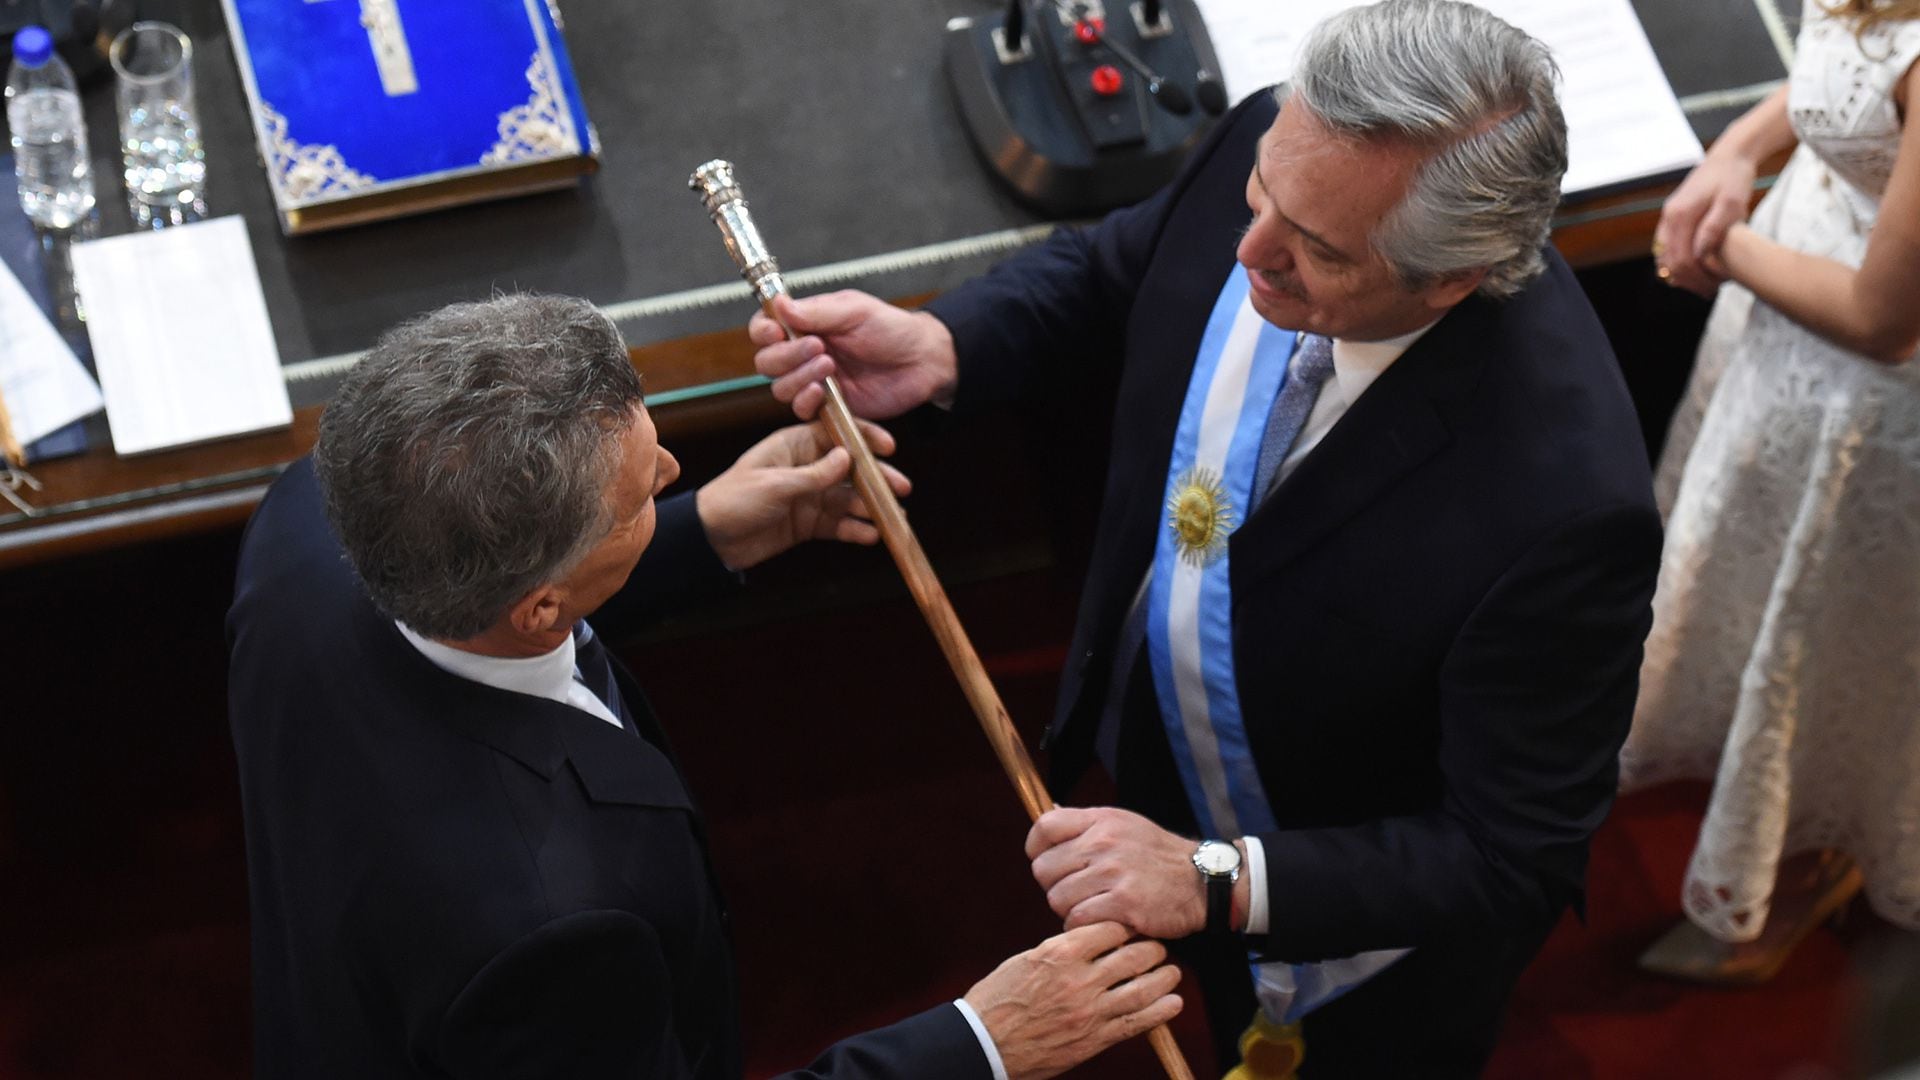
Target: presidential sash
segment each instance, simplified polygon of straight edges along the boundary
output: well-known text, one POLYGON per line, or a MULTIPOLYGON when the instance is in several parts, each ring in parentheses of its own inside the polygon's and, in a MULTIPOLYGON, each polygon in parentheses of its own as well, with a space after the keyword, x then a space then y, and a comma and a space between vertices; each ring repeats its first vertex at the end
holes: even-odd
MULTIPOLYGON (((1237 691, 1228 539, 1255 506, 1254 486, 1269 415, 1283 389, 1300 334, 1268 324, 1251 306, 1247 270, 1237 265, 1223 286, 1205 328, 1179 420, 1164 493, 1165 521, 1158 535, 1146 600, 1146 642, 1156 693, 1172 753, 1203 836, 1229 838, 1273 832, 1277 826, 1249 747, 1237 691)), ((1406 950, 1387 950, 1315 964, 1254 963, 1253 974, 1263 1011, 1276 1023, 1288 1023, 1343 993, 1403 956, 1406 950)))
POLYGON ((1252 507, 1252 491, 1267 417, 1282 386, 1299 335, 1270 325, 1251 307, 1246 270, 1236 265, 1219 295, 1205 329, 1176 432, 1165 491, 1166 523, 1158 535, 1148 594, 1147 643, 1156 692, 1176 762, 1204 836, 1230 838, 1274 829, 1268 802, 1248 749, 1238 699, 1234 668, 1228 539, 1252 507))

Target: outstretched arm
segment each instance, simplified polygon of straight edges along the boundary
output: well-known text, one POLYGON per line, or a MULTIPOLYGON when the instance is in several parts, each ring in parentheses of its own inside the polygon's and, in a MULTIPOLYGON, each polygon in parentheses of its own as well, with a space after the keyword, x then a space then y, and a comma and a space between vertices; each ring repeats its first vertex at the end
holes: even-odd
MULTIPOLYGON (((599 910, 556 918, 508 946, 483 967, 457 995, 418 1053, 458 1080, 680 1080, 694 1075, 689 1055, 704 1048, 682 1046, 675 1032, 672 982, 657 933, 647 922, 626 911, 599 910)), ((1060 934, 1004 962, 969 991, 963 1000, 985 1028, 1004 1080, 1044 1080, 1177 1015, 1182 1001, 1173 991, 1180 977, 1158 943, 1133 941, 1124 927, 1108 923, 1060 934)), ((948 1004, 836 1044, 806 1069, 788 1075, 788 1080, 989 1080, 995 1075, 987 1047, 958 1005, 948 1004)))
POLYGON ((1231 132, 1241 124, 1262 125, 1271 117, 1271 97, 1255 94, 1222 120, 1190 157, 1175 180, 1146 201, 1114 212, 1091 228, 1061 227, 1045 242, 1014 255, 985 274, 935 299, 922 311, 907 311, 861 292, 845 291, 799 300, 780 298, 774 303, 781 322, 757 313, 749 324, 757 371, 774 380, 774 394, 806 419, 814 415, 823 398, 820 380, 834 374, 856 415, 885 419, 926 403, 963 408, 1012 400, 1031 400, 1042 390, 1069 387, 1099 366, 1114 367, 1132 302, 1173 206, 1231 132), (783 324, 799 336, 788 342, 783 324))
MULTIPOLYGON (((823 423, 787 426, 766 437, 741 456, 735 464, 696 493, 699 516, 709 542, 725 566, 736 571, 750 568, 809 539, 831 539, 863 545, 874 545, 880 537, 860 497, 842 482, 849 476, 850 459, 846 450, 835 445, 823 423)), ((877 425, 861 422, 864 438, 877 455, 891 454, 895 445, 892 436, 877 425)), ((911 485, 905 476, 889 466, 880 466, 896 496, 906 496, 911 485)))

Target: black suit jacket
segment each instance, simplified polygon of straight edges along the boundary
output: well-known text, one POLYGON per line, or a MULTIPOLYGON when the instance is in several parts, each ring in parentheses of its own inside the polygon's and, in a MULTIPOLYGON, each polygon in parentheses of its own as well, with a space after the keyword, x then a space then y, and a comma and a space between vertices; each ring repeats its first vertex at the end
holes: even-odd
MULTIPOLYGON (((1414 955, 1308 1020, 1309 1073, 1360 1076, 1374 1067, 1336 1055, 1343 1023, 1376 1049, 1398 1040, 1380 1074, 1472 1073, 1486 1056, 1510 985, 1561 909, 1581 895, 1589 837, 1608 811, 1634 696, 1661 541, 1639 426, 1602 330, 1567 266, 1550 250, 1546 275, 1504 303, 1473 297, 1456 307, 1383 374, 1230 541, 1237 679, 1250 744, 1281 829, 1265 837, 1272 932, 1255 947, 1296 963, 1408 945, 1414 955)), ((961 361, 957 411, 1023 398, 1051 400, 1118 382, 1112 441, 1098 534, 1051 739, 1058 788, 1085 769, 1111 677, 1118 628, 1153 555, 1172 440, 1201 334, 1250 215, 1244 195, 1257 141, 1276 115, 1271 95, 1259 94, 1227 117, 1170 188, 1088 230, 1063 233, 930 306, 953 332, 961 361)), ((1193 827, 1145 675, 1134 673, 1118 769, 1123 796, 1177 828, 1193 827)))
MULTIPOLYGON (((625 731, 559 703, 492 688, 445 673, 414 649, 365 596, 329 528, 310 466, 299 462, 272 488, 246 532, 229 620, 231 717, 245 811, 251 890, 257 1075, 262 1077, 737 1078, 742 1070, 727 918, 710 873, 699 818, 641 691, 616 661, 616 674, 639 731, 625 731)), ((954 1007, 946 1006, 838 1046, 802 1075, 841 1078, 933 1077, 984 1080, 989 1071, 972 1032, 954 1007)), ((706 543, 689 496, 661 504, 658 534, 621 603, 643 606, 727 577, 706 543)))

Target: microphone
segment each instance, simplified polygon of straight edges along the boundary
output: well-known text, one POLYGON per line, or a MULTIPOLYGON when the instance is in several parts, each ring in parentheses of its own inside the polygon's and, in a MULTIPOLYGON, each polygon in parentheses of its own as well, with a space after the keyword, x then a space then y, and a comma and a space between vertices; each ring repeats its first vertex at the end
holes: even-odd
POLYGON ((1095 30, 1094 38, 1103 44, 1147 82, 1147 91, 1166 110, 1176 116, 1184 116, 1192 110, 1192 100, 1184 89, 1177 84, 1168 81, 1150 68, 1128 49, 1123 47, 1101 30, 1095 30))
POLYGON ((1011 0, 1003 24, 1003 38, 1006 50, 1012 54, 1019 54, 1021 50, 1025 14, 1024 9, 1024 0, 1011 0))
POLYGON ((1192 110, 1192 103, 1186 91, 1180 86, 1156 75, 1148 78, 1147 91, 1170 113, 1177 116, 1187 115, 1192 110))
POLYGON ((1223 83, 1205 69, 1201 69, 1196 76, 1195 95, 1202 109, 1210 115, 1218 116, 1225 112, 1228 106, 1228 100, 1223 83))

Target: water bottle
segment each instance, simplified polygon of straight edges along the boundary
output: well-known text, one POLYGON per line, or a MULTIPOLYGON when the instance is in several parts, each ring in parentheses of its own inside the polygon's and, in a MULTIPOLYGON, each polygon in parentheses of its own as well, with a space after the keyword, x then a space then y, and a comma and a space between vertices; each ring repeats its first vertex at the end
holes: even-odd
POLYGON ((28 218, 38 227, 68 230, 87 216, 95 204, 85 123, 74 77, 66 63, 54 51, 50 32, 36 25, 20 29, 13 39, 14 60, 8 72, 5 97, 20 202, 28 218))

